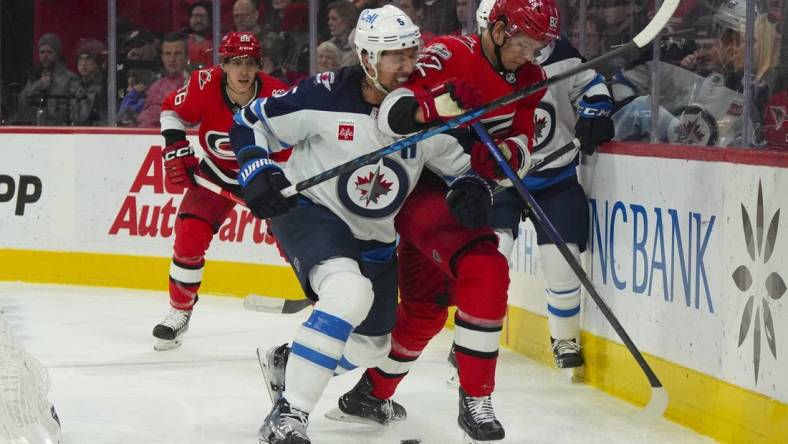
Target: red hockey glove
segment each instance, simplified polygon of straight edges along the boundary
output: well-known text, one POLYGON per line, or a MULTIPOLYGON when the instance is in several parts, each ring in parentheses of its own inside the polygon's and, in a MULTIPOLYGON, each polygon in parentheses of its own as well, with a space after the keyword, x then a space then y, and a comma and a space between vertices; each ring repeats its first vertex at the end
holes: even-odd
POLYGON ((467 110, 481 105, 480 100, 481 95, 474 85, 461 79, 452 79, 428 91, 418 91, 413 95, 417 101, 422 112, 423 119, 425 123, 441 120, 447 120, 463 113, 467 110))
MULTIPOLYGON (((472 146, 471 157, 471 167, 482 177, 487 179, 499 181, 503 186, 511 186, 511 184, 505 176, 486 146, 481 142, 477 142, 472 146)), ((530 153, 523 149, 518 143, 511 139, 498 139, 495 142, 508 162, 511 167, 519 177, 522 177, 530 166, 530 153)))
POLYGON ((184 139, 167 146, 163 149, 162 153, 164 160, 164 166, 166 173, 166 180, 172 185, 189 188, 193 188, 197 186, 193 176, 198 163, 198 159, 188 141, 184 139))

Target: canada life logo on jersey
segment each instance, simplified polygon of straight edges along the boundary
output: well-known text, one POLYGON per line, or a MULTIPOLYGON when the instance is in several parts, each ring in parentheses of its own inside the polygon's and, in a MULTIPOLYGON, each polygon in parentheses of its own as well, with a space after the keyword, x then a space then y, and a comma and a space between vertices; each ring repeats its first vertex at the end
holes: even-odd
POLYGON ((344 120, 338 122, 338 137, 337 135, 339 141, 354 141, 354 121, 348 121, 344 120))

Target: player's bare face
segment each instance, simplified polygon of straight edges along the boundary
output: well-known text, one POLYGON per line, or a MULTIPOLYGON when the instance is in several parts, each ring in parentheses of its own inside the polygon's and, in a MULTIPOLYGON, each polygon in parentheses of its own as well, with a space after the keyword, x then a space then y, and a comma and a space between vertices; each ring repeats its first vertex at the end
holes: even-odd
POLYGON ((414 70, 419 48, 413 47, 399 50, 389 51, 383 52, 377 66, 378 76, 378 80, 388 91, 392 91, 403 84, 414 70))
POLYGON ((243 94, 249 92, 253 86, 256 72, 261 68, 256 58, 245 57, 234 57, 221 65, 227 76, 227 82, 232 91, 238 94, 243 94))
POLYGON ((515 71, 521 66, 527 63, 531 63, 537 58, 540 53, 549 43, 534 39, 521 33, 517 33, 512 37, 508 39, 501 49, 501 63, 506 70, 515 71))

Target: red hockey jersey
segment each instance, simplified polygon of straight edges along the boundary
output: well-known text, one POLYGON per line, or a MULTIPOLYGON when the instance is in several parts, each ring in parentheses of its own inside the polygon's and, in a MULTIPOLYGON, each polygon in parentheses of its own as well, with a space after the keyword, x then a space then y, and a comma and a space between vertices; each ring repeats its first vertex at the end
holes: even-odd
MULTIPOLYGON (((466 36, 450 35, 436 38, 421 52, 416 65, 416 69, 404 87, 412 91, 419 89, 427 90, 453 79, 462 79, 473 84, 480 93, 482 102, 487 103, 546 78, 545 73, 539 65, 527 63, 520 67, 516 72, 502 73, 497 72, 484 55, 479 35, 466 36)), ((494 138, 519 137, 532 151, 534 130, 534 111, 544 95, 544 89, 517 102, 497 109, 485 114, 481 121, 494 138)), ((386 113, 390 108, 384 105, 381 108, 382 123, 388 120, 386 113)), ((402 89, 392 93, 387 101, 400 95, 402 89)), ((383 128, 384 132, 394 133, 383 128)))
MULTIPOLYGON (((239 167, 229 143, 229 130, 232 124, 234 114, 240 109, 239 105, 232 102, 226 93, 223 71, 219 65, 211 68, 195 71, 186 85, 170 94, 163 102, 161 116, 161 131, 176 130, 184 131, 189 127, 199 124, 199 142, 205 154, 204 161, 216 175, 226 183, 237 184, 236 177, 239 167)), ((257 97, 266 97, 284 92, 290 88, 281 81, 264 73, 257 72, 257 97)))

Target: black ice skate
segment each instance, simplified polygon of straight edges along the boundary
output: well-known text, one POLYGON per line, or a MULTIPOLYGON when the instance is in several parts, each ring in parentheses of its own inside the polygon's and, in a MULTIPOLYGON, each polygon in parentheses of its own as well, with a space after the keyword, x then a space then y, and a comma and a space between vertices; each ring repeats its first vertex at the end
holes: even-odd
POLYGON ((296 409, 292 409, 285 398, 279 398, 259 430, 258 438, 260 443, 277 444, 312 444, 306 434, 306 429, 308 425, 308 413, 300 411, 296 409))
POLYGON ((464 431, 466 435, 466 443, 489 442, 493 442, 501 440, 505 437, 505 432, 503 427, 496 417, 491 400, 491 396, 479 397, 472 397, 466 394, 461 387, 459 390, 459 411, 458 422, 460 426, 464 431))
POLYGON ((280 397, 281 398, 285 388, 285 372, 287 360, 290 352, 290 348, 287 343, 270 349, 266 353, 260 348, 257 349, 258 358, 262 372, 272 403, 276 403, 280 397))
POLYGON ((190 310, 180 310, 172 307, 163 321, 154 327, 153 331, 153 335, 156 339, 154 343, 154 349, 157 351, 167 350, 180 346, 182 342, 181 336, 188 331, 188 326, 192 311, 190 310))
POLYGON ((453 346, 452 347, 449 354, 447 360, 450 366, 450 372, 446 382, 450 387, 457 388, 459 387, 459 381, 458 368, 456 360, 455 350, 453 346))
POLYGON ((575 339, 567 340, 555 339, 551 337, 551 347, 555 360, 557 368, 574 368, 581 367, 585 364, 583 358, 580 352, 580 346, 575 339))
POLYGON ((366 373, 353 389, 340 397, 338 401, 338 408, 326 413, 326 418, 342 421, 363 423, 368 424, 375 423, 383 425, 387 425, 405 420, 407 417, 406 408, 390 399, 382 400, 371 395, 372 385, 366 373))

